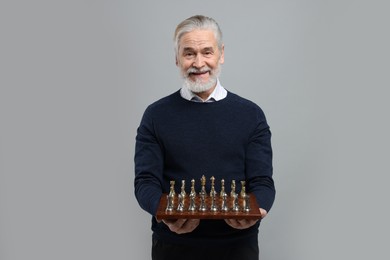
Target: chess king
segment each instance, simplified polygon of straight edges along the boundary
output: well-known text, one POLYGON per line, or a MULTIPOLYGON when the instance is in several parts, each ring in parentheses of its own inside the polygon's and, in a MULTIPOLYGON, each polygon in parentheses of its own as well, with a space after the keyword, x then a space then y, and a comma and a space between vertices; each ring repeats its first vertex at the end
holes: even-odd
MULTIPOLYGON (((174 33, 175 60, 183 80, 183 85, 179 90, 147 106, 137 131, 135 153, 135 177, 134 181, 135 195, 140 206, 152 216, 152 260, 171 259, 243 259, 252 260, 259 258, 258 235, 260 221, 251 219, 191 219, 157 220, 155 217, 162 194, 169 193, 171 188, 170 180, 182 180, 189 184, 193 179, 198 180, 205 174, 230 183, 234 180, 245 180, 246 192, 254 196, 259 206, 259 210, 264 218, 271 208, 275 197, 275 191, 272 168, 271 132, 262 109, 256 104, 230 91, 222 85, 219 79, 222 65, 225 60, 225 49, 220 28, 214 19, 197 14, 179 23, 174 33)), ((197 181, 194 188, 201 191, 201 182, 197 181)), ((180 195, 180 185, 176 185, 175 191, 170 191, 180 195)), ((232 194, 232 187, 226 186, 225 193, 232 194)), ((236 197, 241 192, 239 187, 234 186, 236 197)), ((221 183, 217 182, 214 189, 221 190, 221 183)), ((209 181, 204 189, 211 190, 209 181)), ((251 50, 246 50, 247 56, 251 55, 251 50)))

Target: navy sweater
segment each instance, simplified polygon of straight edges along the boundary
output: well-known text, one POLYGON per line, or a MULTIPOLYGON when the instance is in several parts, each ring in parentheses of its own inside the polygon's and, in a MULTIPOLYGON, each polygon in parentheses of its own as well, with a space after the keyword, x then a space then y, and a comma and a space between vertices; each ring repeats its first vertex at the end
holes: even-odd
MULTIPOLYGON (((187 193, 189 192, 191 179, 195 179, 197 193, 200 189, 200 179, 203 174, 208 179, 212 176, 216 178, 215 189, 220 192, 220 179, 225 179, 225 190, 229 194, 231 180, 236 180, 237 184, 236 192, 240 191, 239 181, 246 180, 246 191, 254 194, 261 208, 269 211, 275 198, 275 190, 272 175, 272 161, 271 134, 263 112, 257 105, 230 92, 223 100, 210 103, 201 103, 193 102, 183 99, 178 91, 160 100, 147 107, 137 132, 135 156, 135 195, 141 207, 152 215, 155 215, 161 195, 169 192, 170 180, 176 180, 176 193, 180 192, 181 180, 185 180, 187 193)), ((233 229, 222 220, 202 220, 197 228, 191 233, 178 235, 170 231, 165 224, 156 222, 152 217, 152 228, 154 237, 177 243, 198 243, 210 245, 244 242, 249 238, 257 240, 258 224, 252 227, 244 230, 233 229)), ((206 189, 210 191, 210 181, 207 181, 206 189)))

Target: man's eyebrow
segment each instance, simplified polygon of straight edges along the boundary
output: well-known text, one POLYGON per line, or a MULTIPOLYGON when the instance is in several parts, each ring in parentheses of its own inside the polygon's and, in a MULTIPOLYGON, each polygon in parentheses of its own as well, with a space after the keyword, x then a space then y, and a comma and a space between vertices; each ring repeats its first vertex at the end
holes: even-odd
POLYGON ((206 47, 201 50, 203 51, 209 51, 213 52, 214 50, 214 48, 212 47, 206 47))
POLYGON ((183 52, 191 52, 196 51, 192 48, 190 47, 184 47, 183 50, 183 52))
MULTIPOLYGON (((184 47, 183 50, 183 52, 195 52, 195 49, 191 47, 184 47)), ((214 49, 213 47, 206 47, 200 50, 203 52, 208 51, 212 51, 213 53, 214 49)))

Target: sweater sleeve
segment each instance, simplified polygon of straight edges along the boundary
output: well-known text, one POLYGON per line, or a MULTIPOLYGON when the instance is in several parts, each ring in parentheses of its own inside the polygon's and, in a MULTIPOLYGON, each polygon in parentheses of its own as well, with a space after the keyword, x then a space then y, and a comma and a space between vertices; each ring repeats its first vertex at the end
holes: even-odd
POLYGON ((268 211, 271 209, 274 201, 276 192, 272 175, 273 175, 272 157, 271 138, 271 133, 263 112, 259 110, 257 118, 257 125, 251 137, 250 137, 246 153, 246 177, 248 185, 248 191, 254 194, 260 207, 268 211))
POLYGON ((137 130, 134 163, 135 168, 134 191, 137 200, 142 209, 153 215, 155 215, 157 211, 159 201, 162 194, 162 188, 161 188, 163 169, 163 156, 161 148, 156 137, 155 130, 153 123, 153 119, 150 106, 145 112, 141 121, 140 125, 137 130))

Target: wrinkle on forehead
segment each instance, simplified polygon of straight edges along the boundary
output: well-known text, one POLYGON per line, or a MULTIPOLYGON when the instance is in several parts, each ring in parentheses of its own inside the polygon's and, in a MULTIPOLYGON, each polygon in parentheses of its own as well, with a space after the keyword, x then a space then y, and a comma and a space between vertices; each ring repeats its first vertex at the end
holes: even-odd
POLYGON ((192 31, 187 33, 183 35, 180 41, 180 49, 185 48, 189 48, 187 47, 194 48, 215 47, 217 46, 217 42, 216 40, 213 32, 209 30, 194 30, 192 31))

